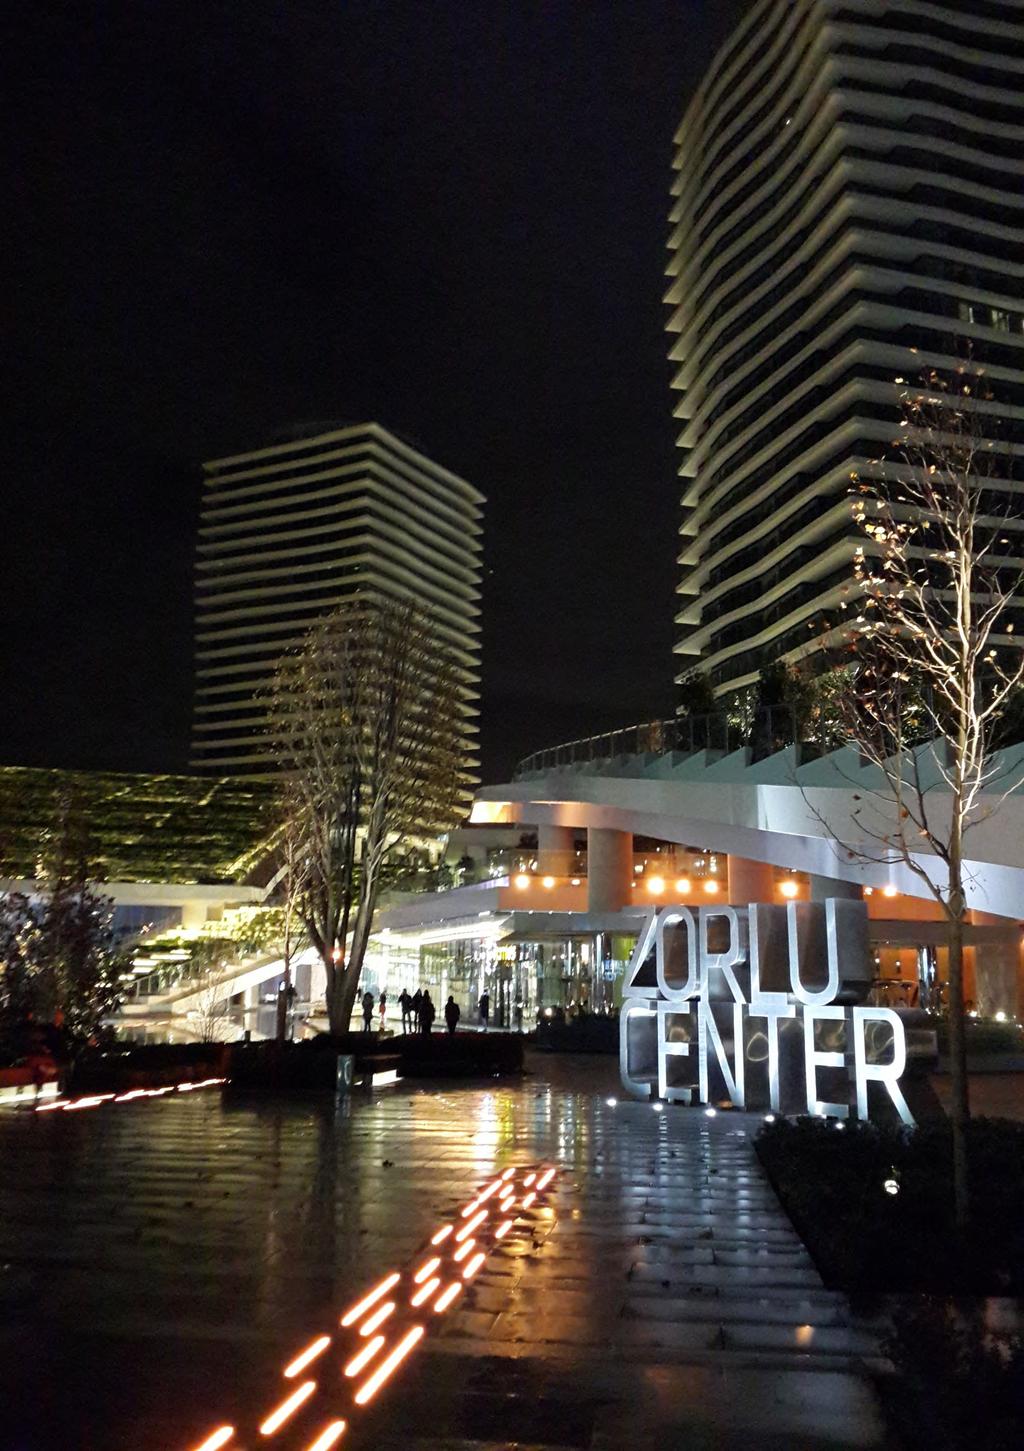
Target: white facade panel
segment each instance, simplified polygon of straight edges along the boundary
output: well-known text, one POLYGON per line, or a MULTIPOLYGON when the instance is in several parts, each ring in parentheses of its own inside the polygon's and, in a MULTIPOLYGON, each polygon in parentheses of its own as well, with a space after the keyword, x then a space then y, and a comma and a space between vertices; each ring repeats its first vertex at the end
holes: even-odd
MULTIPOLYGON (((765 663, 820 653, 836 620, 836 602, 852 584, 852 549, 862 541, 845 506, 853 471, 869 478, 890 446, 901 415, 900 394, 929 369, 952 375, 969 357, 984 370, 993 390, 991 438, 1010 457, 1024 421, 1024 6, 1008 0, 758 0, 717 56, 677 132, 668 290, 681 450, 679 683, 695 668, 706 669, 719 696, 751 683, 765 663)), ((1018 551, 1024 554, 1024 523, 1015 521, 1018 551)))
POLYGON ((415 600, 432 621, 439 640, 457 664, 462 684, 465 769, 471 778, 475 760, 475 710, 479 681, 479 610, 482 494, 377 424, 325 429, 289 442, 206 463, 196 573, 196 689, 192 761, 194 769, 246 775, 274 769, 273 748, 265 732, 263 700, 283 651, 297 644, 320 617, 361 589, 415 600))

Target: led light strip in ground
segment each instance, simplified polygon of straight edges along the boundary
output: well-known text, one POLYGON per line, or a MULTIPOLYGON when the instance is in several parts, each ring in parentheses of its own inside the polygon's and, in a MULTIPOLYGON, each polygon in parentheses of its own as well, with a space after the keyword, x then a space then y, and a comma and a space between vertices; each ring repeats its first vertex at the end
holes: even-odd
POLYGON ((365 1337, 369 1336, 393 1314, 396 1308, 396 1302, 388 1301, 383 1304, 372 1313, 360 1327, 359 1332, 360 1336, 365 1337))
POLYGON ((276 1433, 315 1391, 317 1387, 316 1381, 310 1380, 300 1385, 296 1391, 284 1401, 278 1405, 260 1425, 259 1430, 261 1435, 268 1437, 276 1433))
POLYGON ((440 1277, 434 1277, 426 1282, 410 1299, 410 1305, 415 1308, 419 1307, 432 1297, 440 1286, 441 1282, 440 1277))
MULTIPOLYGON (((521 1209, 529 1210, 555 1177, 554 1168, 530 1169, 517 1188, 517 1169, 507 1169, 467 1202, 455 1223, 448 1221, 429 1240, 430 1248, 445 1246, 439 1254, 431 1254, 408 1274, 408 1306, 413 1310, 430 1305, 434 1315, 443 1315, 484 1265, 491 1250, 496 1249, 515 1226, 512 1205, 522 1189, 521 1209), (499 1221, 491 1219, 488 1201, 497 1194, 501 1199, 499 1221), (442 1288, 446 1257, 449 1270, 456 1276, 442 1288), (481 1245, 481 1239, 489 1234, 490 1242, 481 1245)), ((397 1326, 403 1314, 398 1308, 402 1295, 386 1298, 403 1280, 402 1271, 391 1271, 354 1303, 340 1318, 340 1328, 356 1332, 366 1340, 342 1367, 345 1379, 355 1380, 369 1372, 352 1397, 357 1408, 368 1405, 423 1339, 427 1327, 421 1323, 400 1328, 389 1349, 386 1333, 375 1333, 394 1317, 397 1326)), ((293 1420, 318 1390, 318 1382, 308 1379, 267 1414, 259 1426, 260 1436, 271 1437, 293 1420)), ((291 1441, 292 1451, 331 1451, 346 1433, 347 1421, 336 1417, 325 1422, 312 1441, 291 1441)), ((321 1333, 284 1367, 283 1376, 291 1380, 326 1353, 335 1337, 321 1333)), ((225 1425, 216 1429, 192 1451, 218 1451, 232 1446, 236 1429, 225 1425)))
POLYGON ((364 1405, 368 1403, 424 1335, 425 1331, 421 1324, 411 1328, 391 1353, 355 1394, 356 1405, 364 1405))
POLYGON ((344 1368, 345 1377, 352 1378, 358 1375, 368 1365, 385 1343, 384 1335, 378 1335, 371 1340, 344 1368))
POLYGON ((327 1335, 321 1335, 285 1368, 283 1374, 285 1378, 294 1378, 308 1365, 325 1351, 331 1342, 331 1337, 327 1335))
POLYGON ((228 1444, 234 1436, 235 1428, 229 1424, 217 1429, 194 1450, 197 1451, 219 1451, 228 1444))
POLYGON ((454 1281, 444 1290, 435 1303, 434 1308, 435 1313, 442 1314, 462 1291, 463 1287, 462 1283, 458 1281, 454 1281))
POLYGON ((465 1266, 462 1272, 464 1280, 468 1280, 475 1275, 486 1259, 486 1254, 482 1251, 477 1251, 468 1262, 465 1266))
POLYGON ((340 1325, 344 1328, 351 1327, 399 1281, 401 1277, 398 1272, 393 1272, 376 1286, 341 1318, 340 1325))
POLYGON ((328 1451, 335 1446, 345 1432, 347 1423, 343 1420, 336 1420, 329 1423, 315 1440, 308 1446, 308 1451, 328 1451))
POLYGON ((33 1111, 37 1113, 52 1112, 56 1110, 73 1111, 97 1107, 105 1103, 125 1103, 144 1098, 160 1097, 177 1092, 189 1092, 225 1084, 228 1080, 223 1077, 146 1089, 134 1089, 119 1093, 109 1092, 70 1099, 59 1099, 35 1106, 33 1111))

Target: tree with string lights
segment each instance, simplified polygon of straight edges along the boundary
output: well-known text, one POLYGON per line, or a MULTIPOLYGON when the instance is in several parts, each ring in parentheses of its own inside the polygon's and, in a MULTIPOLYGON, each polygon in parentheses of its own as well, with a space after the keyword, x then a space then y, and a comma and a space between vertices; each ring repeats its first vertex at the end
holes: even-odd
POLYGON ((941 909, 948 928, 948 1001, 955 1211, 958 1224, 965 1225, 970 1207, 966 1131, 970 1114, 967 1073, 964 946, 968 907, 965 844, 971 832, 1023 783, 998 753, 1001 725, 1024 680, 1024 656, 1014 637, 1016 612, 1023 602, 1017 488, 996 405, 982 371, 964 364, 951 379, 932 372, 901 394, 901 427, 892 458, 854 477, 854 515, 867 537, 856 555, 856 616, 847 630, 851 684, 838 701, 845 731, 884 782, 877 792, 862 792, 855 811, 866 860, 901 863, 920 879, 941 909))

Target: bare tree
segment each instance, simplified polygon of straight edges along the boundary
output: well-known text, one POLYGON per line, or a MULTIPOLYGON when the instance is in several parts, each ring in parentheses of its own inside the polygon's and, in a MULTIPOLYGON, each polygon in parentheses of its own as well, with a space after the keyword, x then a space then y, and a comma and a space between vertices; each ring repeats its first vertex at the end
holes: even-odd
POLYGON ((268 722, 282 768, 288 774, 287 828, 304 863, 299 903, 308 938, 324 962, 328 1016, 333 1033, 347 1031, 375 910, 387 866, 400 845, 438 834, 456 823, 466 782, 461 772, 460 683, 456 660, 421 611, 410 602, 360 593, 318 624, 300 648, 284 657, 275 680, 268 722))
POLYGON ((226 984, 223 969, 219 972, 213 966, 204 970, 195 991, 193 1008, 189 1010, 187 1017, 195 1026, 200 1041, 205 1044, 223 1041, 226 1027, 231 1025, 231 999, 225 992, 226 984))
POLYGON ((1008 780, 997 753, 1000 720, 1024 678, 1024 658, 1013 639, 1015 610, 1021 605, 1021 533, 1014 517, 1015 488, 994 405, 981 373, 964 366, 951 381, 930 372, 922 388, 903 392, 901 434, 894 459, 855 481, 855 516, 868 537, 857 555, 857 617, 850 630, 853 679, 838 701, 846 733, 883 777, 883 790, 864 794, 854 812, 871 860, 902 863, 924 883, 945 914, 949 945, 949 1011, 955 1206, 958 1223, 966 1223, 969 1205, 966 1129, 969 1118, 964 997, 964 930, 966 922, 965 840, 978 823, 989 818, 1021 780, 1008 780))

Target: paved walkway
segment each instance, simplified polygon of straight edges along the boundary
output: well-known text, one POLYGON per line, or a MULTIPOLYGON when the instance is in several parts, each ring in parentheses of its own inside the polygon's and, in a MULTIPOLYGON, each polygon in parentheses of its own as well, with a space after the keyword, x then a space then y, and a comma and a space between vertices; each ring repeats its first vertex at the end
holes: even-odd
MULTIPOLYGON (((559 1165, 550 1215, 529 1216, 499 1248, 373 1406, 356 1414, 341 1445, 385 1451, 520 1448, 697 1448, 805 1451, 882 1446, 885 1436, 862 1361, 877 1352, 872 1328, 852 1322, 844 1297, 827 1292, 775 1200, 750 1149, 750 1119, 604 1100, 614 1089, 607 1060, 537 1060, 542 1075, 515 1089, 383 1092, 337 1116, 324 1105, 221 1104, 218 1095, 144 1101, 71 1115, 6 1112, 0 1116, 0 1408, 4 1451, 121 1451, 130 1446, 187 1451, 222 1420, 240 1425, 281 1396, 280 1366, 391 1265, 412 1266, 442 1218, 503 1167, 540 1161, 559 1165)), ((268 1445, 304 1451, 314 1430, 298 1419, 268 1445)))

